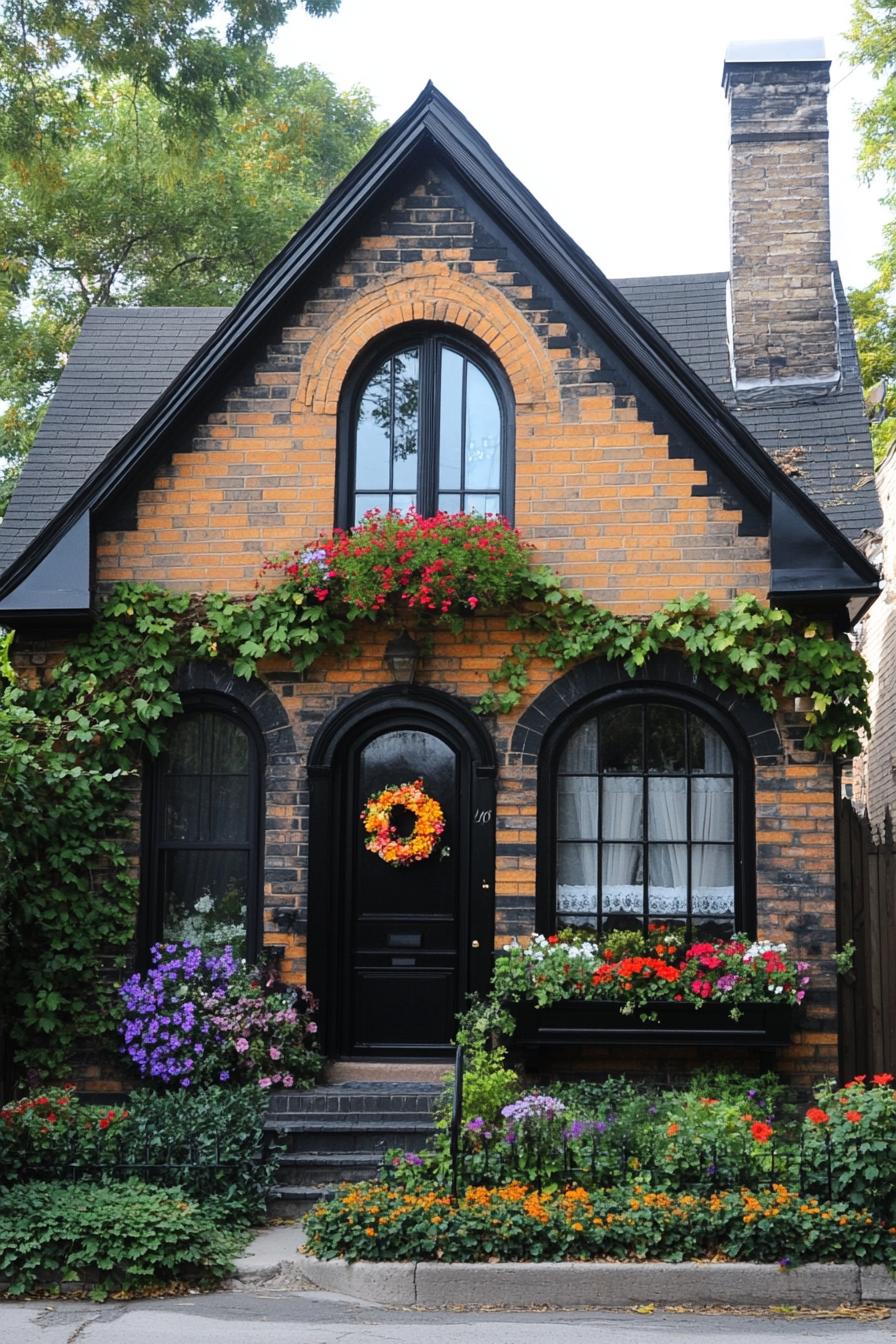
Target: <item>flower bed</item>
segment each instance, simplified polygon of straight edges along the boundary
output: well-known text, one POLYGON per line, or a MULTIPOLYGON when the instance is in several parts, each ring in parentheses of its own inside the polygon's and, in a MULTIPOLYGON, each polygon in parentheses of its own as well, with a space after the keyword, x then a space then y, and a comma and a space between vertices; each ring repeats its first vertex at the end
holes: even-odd
MULTIPOLYGON (((618 1078, 602 1084, 574 1084, 516 1096, 465 1120, 455 1178, 461 1197, 453 1199, 448 1131, 441 1129, 429 1154, 389 1154, 382 1181, 342 1188, 338 1199, 314 1209, 305 1224, 309 1252, 321 1258, 426 1260, 645 1258, 677 1260, 716 1255, 753 1261, 846 1260, 896 1265, 896 1100, 890 1074, 880 1074, 869 1082, 860 1078, 842 1088, 821 1084, 811 1107, 800 1109, 772 1074, 752 1081, 736 1075, 705 1075, 685 1091, 645 1092, 618 1078)), ((479 1099, 490 1096, 482 1076, 474 1089, 479 1099)))
POLYGON ((321 1259, 373 1260, 514 1261, 606 1258, 680 1260, 716 1256, 759 1262, 842 1261, 896 1265, 896 1229, 883 1227, 869 1211, 842 1203, 821 1203, 778 1184, 766 1191, 724 1191, 707 1195, 658 1191, 638 1184, 593 1192, 581 1187, 542 1191, 520 1181, 498 1186, 470 1186, 456 1202, 437 1188, 409 1191, 377 1182, 342 1188, 337 1198, 314 1207, 305 1222, 305 1250, 321 1259))

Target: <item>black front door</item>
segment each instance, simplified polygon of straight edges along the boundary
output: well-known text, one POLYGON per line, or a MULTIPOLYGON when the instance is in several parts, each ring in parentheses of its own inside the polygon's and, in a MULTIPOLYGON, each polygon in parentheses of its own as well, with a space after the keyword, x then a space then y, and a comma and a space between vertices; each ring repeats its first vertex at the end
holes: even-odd
MULTIPOLYGON (((460 748, 436 733, 419 728, 398 726, 358 740, 348 772, 347 847, 350 857, 346 898, 343 974, 342 1054, 424 1054, 445 1051, 454 1033, 455 1018, 466 987, 468 928, 467 892, 469 881, 469 771, 460 748), (367 799, 387 788, 420 779, 425 792, 437 800, 445 816, 445 831, 433 856, 397 867, 367 850, 360 815, 367 799)), ((410 832, 414 818, 398 809, 393 816, 400 835, 410 832)))

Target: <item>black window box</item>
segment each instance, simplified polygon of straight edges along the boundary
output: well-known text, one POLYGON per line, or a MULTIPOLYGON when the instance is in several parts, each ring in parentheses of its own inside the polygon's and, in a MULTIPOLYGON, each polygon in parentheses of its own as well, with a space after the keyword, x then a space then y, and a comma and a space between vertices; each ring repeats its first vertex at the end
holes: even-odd
POLYGON ((621 1043, 628 1044, 663 1042, 677 1044, 717 1042, 738 1045, 782 1045, 789 1041, 794 1011, 792 1005, 741 1005, 739 1019, 732 1020, 729 1009, 719 1005, 706 1004, 699 1008, 686 1003, 660 1000, 649 1006, 657 1021, 642 1021, 636 1013, 622 1014, 622 1004, 609 1001, 570 1000, 543 1007, 527 1000, 509 1007, 517 1023, 512 1044, 528 1048, 560 1045, 621 1043))

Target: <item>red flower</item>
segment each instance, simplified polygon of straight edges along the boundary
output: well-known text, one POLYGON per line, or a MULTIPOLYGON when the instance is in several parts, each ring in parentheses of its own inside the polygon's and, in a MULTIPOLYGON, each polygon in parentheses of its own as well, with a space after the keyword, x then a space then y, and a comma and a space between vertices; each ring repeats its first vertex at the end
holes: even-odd
POLYGON ((860 1123, 862 1119, 862 1113, 855 1110, 849 1110, 844 1114, 847 1120, 854 1124, 860 1123))
POLYGON ((551 935, 547 937, 547 942, 551 945, 556 945, 559 941, 558 935, 551 935))
POLYGON ((767 1143, 771 1138, 774 1132, 772 1127, 766 1123, 761 1121, 756 1121, 751 1126, 751 1133, 755 1142, 762 1144, 767 1143))
POLYGON ((882 1086, 887 1085, 893 1081, 893 1075, 889 1073, 881 1073, 873 1075, 872 1082, 877 1085, 882 1086))
POLYGON ((810 1121, 814 1126, 823 1125, 828 1123, 830 1118, 827 1112, 817 1107, 812 1107, 807 1110, 806 1115, 806 1119, 810 1121))
POLYGON ((666 1133, 670 1137, 674 1137, 679 1131, 679 1126, 675 1123, 670 1123, 667 1127, 666 1133))
POLYGON ((99 1128, 104 1129, 108 1128, 110 1124, 110 1121, 108 1117, 102 1117, 99 1122, 99 1128))

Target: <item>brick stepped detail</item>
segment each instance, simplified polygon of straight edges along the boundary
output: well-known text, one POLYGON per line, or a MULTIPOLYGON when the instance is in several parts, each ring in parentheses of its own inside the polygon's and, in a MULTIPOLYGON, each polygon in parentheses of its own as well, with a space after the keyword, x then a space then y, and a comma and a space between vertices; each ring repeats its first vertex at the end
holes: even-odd
POLYGON ((399 1083, 382 1081, 337 1083, 307 1091, 285 1091, 272 1095, 265 1124, 266 1130, 286 1142, 286 1150, 281 1156, 277 1183, 272 1194, 276 1213, 282 1216, 301 1212, 318 1199, 328 1197, 340 1182, 375 1178, 384 1152, 392 1148, 418 1152, 434 1132, 433 1107, 443 1088, 437 1083, 399 1083))

